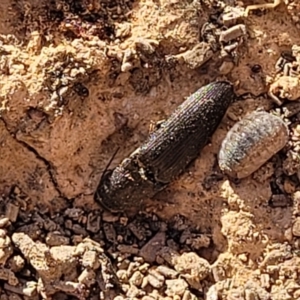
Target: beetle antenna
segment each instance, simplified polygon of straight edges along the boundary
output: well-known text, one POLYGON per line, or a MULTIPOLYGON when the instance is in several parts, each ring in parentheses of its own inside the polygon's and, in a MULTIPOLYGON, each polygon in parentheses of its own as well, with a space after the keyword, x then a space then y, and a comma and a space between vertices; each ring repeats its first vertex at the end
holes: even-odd
POLYGON ((113 154, 105 168, 102 174, 100 181, 100 183, 103 182, 104 177, 108 170, 108 169, 110 166, 115 157, 118 152, 120 148, 121 147, 118 147, 113 154))

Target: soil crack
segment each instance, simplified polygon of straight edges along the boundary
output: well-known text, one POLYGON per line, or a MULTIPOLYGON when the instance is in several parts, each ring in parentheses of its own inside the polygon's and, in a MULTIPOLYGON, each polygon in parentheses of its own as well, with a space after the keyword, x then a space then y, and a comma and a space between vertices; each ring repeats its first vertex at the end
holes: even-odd
POLYGON ((6 122, 3 118, 0 118, 2 121, 6 130, 16 142, 24 147, 30 152, 34 154, 36 158, 37 159, 43 162, 48 173, 51 181, 55 189, 59 195, 61 197, 65 198, 59 187, 59 186, 53 174, 53 169, 50 162, 47 159, 40 155, 38 151, 33 147, 24 141, 20 140, 16 137, 16 133, 18 132, 11 132, 8 128, 8 126, 6 122))

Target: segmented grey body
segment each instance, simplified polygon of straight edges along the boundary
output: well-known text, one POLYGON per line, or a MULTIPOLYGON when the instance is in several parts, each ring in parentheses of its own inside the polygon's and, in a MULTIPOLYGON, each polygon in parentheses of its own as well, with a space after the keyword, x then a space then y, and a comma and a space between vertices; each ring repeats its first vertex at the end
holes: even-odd
POLYGON ((230 176, 238 178, 244 178, 250 175, 257 170, 273 156, 285 146, 288 141, 289 132, 287 126, 282 119, 269 113, 262 111, 255 111, 236 123, 227 134, 222 143, 218 158, 220 169, 222 170, 230 176))
POLYGON ((232 85, 227 82, 214 82, 203 87, 193 94, 174 111, 168 120, 161 124, 159 128, 151 134, 146 142, 132 153, 129 157, 122 161, 120 165, 113 170, 106 173, 99 185, 95 196, 96 200, 101 202, 105 207, 112 211, 121 211, 139 205, 141 200, 152 197, 186 169, 187 166, 198 156, 200 151, 206 144, 208 140, 214 132, 222 119, 230 103, 234 100, 235 96, 232 85))

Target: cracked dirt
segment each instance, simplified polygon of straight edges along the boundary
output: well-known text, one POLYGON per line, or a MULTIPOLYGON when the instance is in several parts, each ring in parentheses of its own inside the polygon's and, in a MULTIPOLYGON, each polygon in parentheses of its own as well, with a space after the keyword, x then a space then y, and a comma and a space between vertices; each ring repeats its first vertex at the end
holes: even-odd
MULTIPOLYGON (((300 106, 299 102, 300 24, 300 4, 295 0, 286 0, 273 9, 255 9, 244 15, 245 8, 254 1, 127 0, 105 1, 81 0, 26 1, 2 0, 0 4, 0 288, 0 299, 166 299, 204 299, 287 300, 300 299, 300 182, 300 106), (150 125, 166 118, 188 96, 202 86, 216 80, 228 80, 233 83, 239 100, 232 105, 211 140, 188 170, 166 189, 154 197, 143 202, 139 212, 134 214, 110 214, 94 201, 93 196, 103 172, 114 152, 120 147, 110 167, 115 167, 147 138, 150 125), (217 155, 226 133, 240 118, 259 107, 283 117, 290 129, 290 140, 287 146, 256 172, 243 180, 232 180, 220 172, 217 163, 217 155)), ((265 3, 258 0, 254 4, 265 3)))

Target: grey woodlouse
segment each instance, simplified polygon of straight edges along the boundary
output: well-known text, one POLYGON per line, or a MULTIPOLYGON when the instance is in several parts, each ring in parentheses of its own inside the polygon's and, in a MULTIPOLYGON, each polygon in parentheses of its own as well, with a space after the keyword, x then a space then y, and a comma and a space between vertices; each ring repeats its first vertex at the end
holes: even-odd
POLYGON ((189 164, 198 156, 200 151, 205 145, 218 126, 230 104, 235 98, 232 84, 224 81, 220 81, 211 83, 201 88, 189 97, 172 113, 170 117, 159 126, 149 137, 143 145, 138 148, 127 158, 122 161, 120 165, 115 168, 104 173, 101 179, 95 194, 95 200, 99 202, 106 208, 112 211, 121 211, 134 208, 139 206, 142 200, 153 197, 156 193, 164 188, 173 180, 184 171, 189 164))
POLYGON ((264 111, 255 111, 248 115, 240 121, 238 122, 230 129, 222 143, 218 157, 220 169, 232 177, 239 178, 244 178, 250 175, 258 169, 287 144, 289 135, 289 131, 287 126, 281 118, 264 111))

